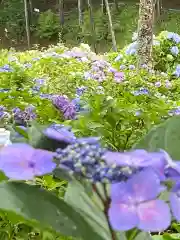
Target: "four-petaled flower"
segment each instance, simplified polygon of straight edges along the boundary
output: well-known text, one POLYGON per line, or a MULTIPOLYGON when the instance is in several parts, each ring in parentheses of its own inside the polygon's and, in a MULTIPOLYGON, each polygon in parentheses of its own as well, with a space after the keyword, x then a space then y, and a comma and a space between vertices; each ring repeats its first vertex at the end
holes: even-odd
POLYGON ((170 210, 169 209, 168 204, 161 200, 156 199, 161 192, 162 191, 162 187, 159 179, 154 171, 150 169, 146 169, 146 170, 138 173, 133 176, 126 182, 122 182, 115 184, 111 184, 111 202, 108 214, 111 225, 114 230, 121 231, 126 231, 136 227, 141 230, 146 231, 157 232, 162 231, 168 228, 170 224, 171 220, 170 210))
POLYGON ((28 144, 20 143, 16 143, 9 146, 2 148, 0 152, 0 170, 4 172, 7 177, 14 180, 31 180, 36 176, 41 176, 50 173, 55 169, 56 165, 52 160, 53 160, 54 153, 44 150, 39 149, 35 149, 29 145, 28 144))

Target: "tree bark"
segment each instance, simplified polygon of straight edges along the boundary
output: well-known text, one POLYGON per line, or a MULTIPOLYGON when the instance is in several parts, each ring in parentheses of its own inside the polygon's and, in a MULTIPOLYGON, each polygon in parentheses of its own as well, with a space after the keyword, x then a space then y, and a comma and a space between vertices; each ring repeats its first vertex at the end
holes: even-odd
POLYGON ((27 0, 24 0, 24 10, 25 18, 26 28, 27 42, 28 48, 30 48, 30 30, 29 21, 28 6, 27 0))
POLYGON ((95 24, 94 22, 93 13, 91 0, 87 0, 89 15, 91 30, 91 34, 93 43, 93 47, 96 54, 97 53, 96 40, 95 24))
POLYGON ((114 51, 117 52, 117 45, 114 31, 113 27, 111 14, 109 6, 109 4, 108 0, 105 0, 106 8, 108 16, 109 22, 109 26, 111 33, 112 42, 113 48, 114 51))
POLYGON ((82 0, 78 0, 78 8, 79 22, 79 26, 82 26, 83 22, 83 18, 82 7, 82 0))
POLYGON ((137 38, 138 46, 138 66, 139 68, 142 64, 146 64, 152 66, 152 55, 153 35, 153 9, 154 9, 153 5, 154 1, 152 0, 140 0, 139 11, 138 33, 138 40, 137 38))

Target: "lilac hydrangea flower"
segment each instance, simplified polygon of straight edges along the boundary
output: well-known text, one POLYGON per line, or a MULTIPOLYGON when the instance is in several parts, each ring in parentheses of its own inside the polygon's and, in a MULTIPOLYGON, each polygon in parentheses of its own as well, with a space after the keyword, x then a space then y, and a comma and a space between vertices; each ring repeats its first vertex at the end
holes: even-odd
POLYGON ((180 221, 180 182, 178 182, 173 188, 171 191, 170 196, 170 204, 173 215, 178 222, 180 221))
POLYGON ((114 74, 114 78, 116 82, 122 82, 124 79, 124 73, 122 72, 115 72, 114 74))
POLYGON ((161 82, 159 81, 154 84, 156 87, 161 87, 161 82))
POLYGON ((44 130, 43 133, 49 138, 54 139, 58 141, 62 141, 68 143, 73 143, 76 139, 76 138, 73 133, 74 132, 71 132, 69 128, 68 128, 63 125, 58 124, 54 124, 44 130))
POLYGON ((111 202, 108 214, 111 225, 114 230, 121 231, 126 231, 136 227, 137 228, 143 231, 159 232, 163 231, 169 227, 171 220, 171 216, 170 211, 168 205, 162 200, 158 200, 156 199, 162 190, 162 187, 158 178, 156 174, 150 169, 145 170, 136 174, 126 182, 122 182, 115 184, 111 184, 111 202))
POLYGON ((177 46, 173 46, 171 49, 171 53, 176 56, 179 54, 179 50, 177 46))
POLYGON ((125 65, 120 65, 120 70, 123 70, 127 67, 125 65))
POLYGON ((55 169, 56 165, 52 160, 54 155, 54 153, 44 150, 39 149, 35 149, 29 145, 28 144, 20 143, 16 143, 9 146, 2 148, 0 154, 0 170, 2 170, 8 178, 15 180, 31 180, 36 176, 41 176, 50 173, 55 169))
POLYGON ((147 152, 146 150, 140 149, 135 149, 137 150, 132 150, 134 151, 119 153, 121 152, 112 152, 108 151, 103 157, 103 160, 110 165, 114 165, 124 167, 130 167, 138 169, 147 168, 152 168, 157 174, 161 180, 165 180, 165 175, 164 171, 166 166, 167 166, 167 155, 163 152, 147 152))
POLYGON ((180 77, 180 65, 179 63, 176 67, 175 72, 173 73, 176 77, 180 77))
POLYGON ((172 86, 171 82, 168 80, 166 80, 165 83, 165 87, 167 88, 171 88, 172 86))

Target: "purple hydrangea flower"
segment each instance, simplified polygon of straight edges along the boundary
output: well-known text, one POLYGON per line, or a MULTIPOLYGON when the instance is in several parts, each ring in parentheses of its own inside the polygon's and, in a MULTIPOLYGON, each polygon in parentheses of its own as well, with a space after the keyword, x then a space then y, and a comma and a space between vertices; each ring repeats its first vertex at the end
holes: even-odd
POLYGON ((179 54, 179 50, 177 46, 173 46, 170 51, 171 51, 172 54, 176 56, 179 54))
POLYGON ((54 95, 52 98, 52 102, 55 107, 60 110, 61 110, 65 107, 69 105, 70 102, 67 96, 63 95, 62 96, 58 95, 54 95))
POLYGON ((62 141, 68 143, 73 143, 76 139, 76 138, 73 133, 68 129, 70 128, 68 128, 63 125, 58 124, 54 124, 52 125, 43 131, 44 134, 49 138, 54 139, 58 141, 62 141))
POLYGON ((26 126, 27 122, 36 119, 36 114, 34 112, 35 107, 31 105, 27 107, 26 107, 24 111, 20 110, 22 109, 16 108, 15 108, 12 110, 13 116, 15 123, 26 126))
POLYGON ((162 187, 158 178, 156 174, 150 169, 145 170, 136 174, 130 178, 127 182, 122 182, 115 184, 111 184, 111 202, 109 210, 109 218, 111 225, 114 230, 121 231, 125 231, 129 230, 133 228, 137 228, 143 231, 159 232, 163 231, 169 227, 171 220, 171 216, 170 211, 168 205, 162 200, 158 200, 156 199, 162 190, 162 187))
POLYGON ((63 113, 64 117, 66 120, 71 119, 75 119, 76 117, 76 112, 77 114, 76 110, 76 106, 72 103, 70 103, 70 104, 63 108, 63 113))
POLYGON ((56 165, 52 160, 54 155, 54 153, 44 150, 39 149, 35 149, 29 145, 28 144, 20 143, 16 143, 1 149, 0 160, 0 168, 5 174, 8 178, 15 180, 31 180, 36 176, 41 176, 50 173, 55 169, 56 165))
POLYGON ((115 72, 114 74, 114 78, 116 82, 122 82, 124 79, 124 73, 122 72, 115 72))

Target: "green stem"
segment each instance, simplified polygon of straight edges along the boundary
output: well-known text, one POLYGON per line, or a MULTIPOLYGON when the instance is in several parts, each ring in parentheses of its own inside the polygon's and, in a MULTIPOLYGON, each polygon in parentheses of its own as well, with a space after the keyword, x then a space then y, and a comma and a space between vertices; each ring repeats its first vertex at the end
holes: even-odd
POLYGON ((105 200, 102 196, 97 188, 98 187, 94 184, 92 185, 93 187, 93 189, 101 200, 104 206, 104 214, 106 218, 108 226, 110 231, 111 237, 112 240, 116 240, 116 235, 111 226, 108 215, 108 212, 110 204, 110 199, 108 195, 106 186, 104 183, 103 186, 105 196, 105 200))

